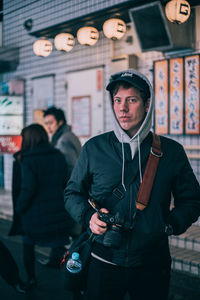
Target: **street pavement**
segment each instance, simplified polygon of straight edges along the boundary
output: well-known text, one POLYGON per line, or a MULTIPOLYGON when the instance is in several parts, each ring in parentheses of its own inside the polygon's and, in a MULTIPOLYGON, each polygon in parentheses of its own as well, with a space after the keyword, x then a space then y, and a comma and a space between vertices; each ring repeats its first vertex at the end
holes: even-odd
MULTIPOLYGON (((25 295, 17 294, 11 286, 9 286, 0 276, 0 299, 3 300, 26 300, 63 300, 72 300, 72 295, 64 289, 63 279, 61 270, 52 268, 48 268, 44 266, 42 266, 36 261, 36 275, 38 283, 36 288, 29 291, 25 295)), ((3 242, 8 248, 13 256, 19 268, 21 278, 25 283, 26 279, 26 275, 23 264, 22 249, 21 237, 10 237, 7 235, 11 224, 9 220, 4 219, 0 218, 0 238, 3 242)), ((36 257, 37 259, 46 257, 48 254, 50 249, 37 247, 36 252, 36 257)))
MULTIPOLYGON (((17 294, 0 276, 0 300, 50 300, 73 300, 72 294, 65 290, 63 280, 63 274, 62 270, 44 267, 36 261, 36 274, 38 283, 37 287, 29 291, 25 295, 17 294)), ((12 207, 11 194, 10 192, 6 192, 0 189, 0 240, 2 240, 8 248, 13 256, 19 268, 21 279, 26 283, 26 275, 23 263, 22 247, 21 236, 7 236, 11 225, 12 217, 12 207)), ((172 272, 172 277, 171 279, 169 300, 200 300, 200 278, 195 278, 187 275, 182 272, 172 272)), ((42 247, 36 247, 36 259, 48 257, 50 249, 42 247)), ((128 300, 127 295, 124 300, 128 300)))

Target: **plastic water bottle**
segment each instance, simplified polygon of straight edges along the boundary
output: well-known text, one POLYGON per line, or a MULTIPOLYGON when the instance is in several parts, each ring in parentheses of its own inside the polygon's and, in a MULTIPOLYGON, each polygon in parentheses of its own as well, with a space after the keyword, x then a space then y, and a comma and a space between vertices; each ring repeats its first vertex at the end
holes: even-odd
POLYGON ((68 271, 75 274, 75 273, 79 273, 82 269, 82 263, 79 257, 79 253, 78 252, 74 252, 73 251, 72 256, 67 262, 67 263, 66 267, 68 271))

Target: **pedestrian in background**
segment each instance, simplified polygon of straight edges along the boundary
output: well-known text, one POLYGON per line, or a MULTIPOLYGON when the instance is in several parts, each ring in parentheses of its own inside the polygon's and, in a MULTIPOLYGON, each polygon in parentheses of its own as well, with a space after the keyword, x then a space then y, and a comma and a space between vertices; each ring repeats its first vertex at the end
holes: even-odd
POLYGON ((85 143, 67 186, 65 192, 66 209, 76 221, 88 227, 88 231, 96 234, 89 264, 87 289, 84 299, 89 300, 122 300, 127 292, 131 299, 138 300, 152 299, 157 300, 167 300, 169 287, 171 264, 168 236, 172 234, 177 235, 184 233, 198 218, 200 214, 200 187, 191 167, 182 145, 175 141, 166 137, 160 136, 161 144, 161 152, 158 146, 159 137, 155 137, 151 131, 152 124, 153 102, 152 88, 147 78, 134 70, 127 70, 112 75, 106 89, 110 92, 110 103, 115 125, 114 130, 94 137, 85 143), (142 193, 138 200, 138 191, 142 185, 146 191, 150 183, 152 176, 146 176, 146 168, 149 161, 149 155, 151 160, 159 159, 157 170, 150 195, 146 203, 139 202, 146 196, 142 193), (110 212, 111 216, 106 218, 95 211, 100 208, 105 214, 110 212), (172 194, 174 198, 174 206, 171 210, 171 198, 172 194), (93 207, 87 202, 91 199, 93 207), (146 182, 145 187, 142 182, 146 182))
MULTIPOLYGON (((71 127, 67 124, 64 112, 62 109, 53 106, 44 111, 44 123, 46 127, 48 133, 51 139, 51 145, 52 145, 61 151, 64 155, 67 163, 69 175, 70 176, 81 150, 81 144, 77 136, 72 132, 71 127)), ((72 236, 75 237, 79 236, 82 230, 82 226, 80 224, 74 223, 71 233, 72 236)), ((47 266, 51 265, 50 259, 40 259, 39 261, 42 265, 47 266)), ((53 259, 53 255, 51 252, 51 256, 53 259)))
POLYGON ((44 111, 44 123, 47 129, 48 133, 51 137, 51 144, 57 148, 64 154, 68 167, 70 173, 70 175, 73 168, 80 153, 81 149, 81 144, 78 138, 71 130, 71 126, 68 125, 66 121, 65 115, 62 109, 59 109, 55 107, 51 107, 44 111))
MULTIPOLYGON (((15 209, 20 218, 23 234, 23 250, 25 267, 28 277, 28 283, 30 287, 36 286, 35 266, 35 254, 34 249, 35 245, 48 247, 52 247, 52 258, 51 262, 52 266, 58 266, 65 251, 64 245, 69 244, 69 229, 75 224, 64 208, 63 193, 64 187, 68 179, 68 168, 63 154, 49 144, 47 132, 40 124, 32 124, 22 129, 22 142, 21 151, 17 161, 20 165, 21 171, 21 182, 16 201, 16 205, 15 209)), ((14 177, 17 175, 13 172, 14 177)))

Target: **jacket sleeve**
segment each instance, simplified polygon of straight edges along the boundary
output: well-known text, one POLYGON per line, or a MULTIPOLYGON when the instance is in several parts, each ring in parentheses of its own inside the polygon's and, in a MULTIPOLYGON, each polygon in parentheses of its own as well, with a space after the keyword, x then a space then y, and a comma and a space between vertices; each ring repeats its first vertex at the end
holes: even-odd
POLYGON ((88 202, 89 197, 89 193, 91 181, 91 175, 89 171, 89 164, 87 151, 85 146, 84 146, 77 161, 75 168, 74 168, 70 179, 65 189, 64 202, 65 200, 65 207, 66 209, 75 221, 85 226, 87 226, 92 215, 95 211, 90 206, 88 202))
POLYGON ((79 153, 80 153, 81 145, 77 137, 75 136, 71 133, 66 133, 65 135, 61 136, 62 137, 58 140, 58 144, 55 146, 64 154, 68 167, 70 175, 71 173, 77 160, 79 153))
POLYGON ((13 169, 12 176, 12 198, 13 204, 14 210, 16 205, 16 200, 20 192, 21 178, 21 169, 20 162, 16 160, 13 163, 13 167, 12 171, 13 169))
POLYGON ((173 189, 172 189, 174 200, 174 207, 171 212, 169 216, 169 222, 173 228, 173 233, 176 235, 184 233, 198 218, 200 215, 200 187, 191 167, 183 147, 181 147, 177 154, 175 162, 175 171, 173 183, 173 189))
POLYGON ((16 211, 21 214, 22 213, 26 210, 27 210, 31 203, 33 196, 36 192, 37 188, 36 176, 33 171, 31 167, 30 163, 28 163, 28 160, 24 159, 24 160, 21 164, 21 187, 20 192, 17 198, 16 205, 16 211))

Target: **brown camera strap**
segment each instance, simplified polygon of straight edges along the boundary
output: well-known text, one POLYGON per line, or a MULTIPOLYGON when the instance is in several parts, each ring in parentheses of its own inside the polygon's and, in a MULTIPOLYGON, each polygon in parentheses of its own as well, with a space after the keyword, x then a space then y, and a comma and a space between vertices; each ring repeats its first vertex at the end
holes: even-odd
POLYGON ((152 145, 147 164, 144 174, 143 179, 138 192, 136 206, 138 210, 143 210, 148 204, 153 184, 157 169, 159 161, 163 154, 161 150, 161 148, 160 137, 154 133, 153 134, 153 140, 152 145))

